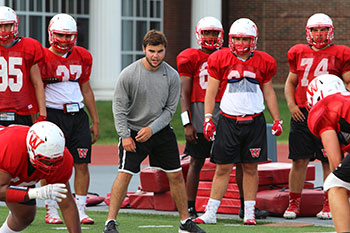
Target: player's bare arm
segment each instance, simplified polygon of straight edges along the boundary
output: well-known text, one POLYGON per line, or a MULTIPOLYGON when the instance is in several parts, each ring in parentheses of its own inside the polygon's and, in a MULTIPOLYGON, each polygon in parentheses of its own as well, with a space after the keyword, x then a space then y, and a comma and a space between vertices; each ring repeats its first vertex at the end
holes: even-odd
POLYGON ((218 80, 212 77, 209 77, 207 91, 206 90, 204 109, 204 113, 207 114, 213 114, 214 109, 215 105, 215 98, 219 89, 220 84, 220 80, 218 80))
POLYGON ((325 130, 325 131, 321 133, 321 138, 328 158, 331 171, 333 171, 340 163, 342 159, 341 156, 341 151, 339 142, 337 134, 335 130, 325 130))
MULTIPOLYGON (((192 88, 192 78, 187 76, 181 76, 181 94, 180 98, 181 108, 181 112, 183 113, 187 111, 187 113, 190 117, 191 110, 190 112, 190 104, 192 88)), ((197 138, 197 133, 192 124, 191 123, 184 126, 184 130, 186 139, 186 141, 196 144, 197 142, 198 136, 197 138)))
POLYGON ((38 64, 36 64, 32 66, 30 70, 30 78, 33 85, 34 86, 35 94, 39 109, 39 115, 42 116, 47 116, 46 110, 46 106, 45 95, 44 87, 41 76, 40 71, 38 64))
POLYGON ((272 81, 270 80, 269 82, 263 83, 262 90, 266 104, 267 108, 269 111, 274 121, 278 121, 280 120, 280 116, 278 108, 277 100, 274 89, 273 89, 272 85, 272 81))
POLYGON ((288 107, 292 117, 295 121, 304 121, 305 119, 305 117, 296 103, 295 98, 295 91, 298 84, 298 79, 297 74, 290 72, 289 72, 285 85, 285 95, 288 107))
POLYGON ((349 71, 347 72, 346 72, 342 74, 342 78, 344 82, 347 89, 348 90, 350 90, 350 71, 349 71))
POLYGON ((69 182, 67 182, 66 185, 68 191, 67 193, 67 197, 60 202, 58 202, 58 204, 62 213, 63 218, 68 230, 68 232, 73 233, 81 233, 81 229, 80 225, 79 214, 76 205, 75 201, 73 198, 70 187, 69 182))
POLYGON ((11 178, 10 174, 6 172, 0 171, 0 201, 6 201, 6 195, 7 191, 11 178))
POLYGON ((84 103, 86 106, 88 110, 90 116, 92 120, 92 124, 90 128, 90 130, 93 135, 92 143, 94 143, 98 140, 99 132, 99 120, 97 111, 96 104, 93 92, 89 81, 86 82, 80 85, 82 94, 84 99, 84 103))

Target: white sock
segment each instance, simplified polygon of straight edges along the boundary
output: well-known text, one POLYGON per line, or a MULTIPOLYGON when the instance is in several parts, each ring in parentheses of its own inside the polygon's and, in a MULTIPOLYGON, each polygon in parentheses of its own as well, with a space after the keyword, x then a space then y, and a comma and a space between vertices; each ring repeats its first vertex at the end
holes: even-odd
POLYGON ((106 226, 108 222, 112 220, 116 223, 116 220, 112 219, 108 219, 107 221, 106 219, 105 226, 106 226))
POLYGON ((189 218, 188 218, 184 220, 179 221, 182 223, 180 224, 185 224, 188 219, 191 219, 189 218))
POLYGON ((82 205, 86 205, 87 196, 86 195, 82 196, 84 195, 75 195, 76 200, 77 204, 82 205))
POLYGON ((9 227, 7 223, 8 219, 8 215, 5 221, 1 227, 0 229, 0 233, 16 233, 21 231, 14 231, 11 229, 9 227))
POLYGON ((221 202, 220 200, 216 200, 211 198, 210 197, 206 208, 206 212, 208 211, 209 213, 209 211, 213 213, 213 214, 217 214, 216 213, 219 207, 221 202))
POLYGON ((245 219, 250 219, 254 217, 255 215, 255 207, 256 201, 254 200, 250 201, 244 201, 244 211, 245 209, 244 215, 245 219))

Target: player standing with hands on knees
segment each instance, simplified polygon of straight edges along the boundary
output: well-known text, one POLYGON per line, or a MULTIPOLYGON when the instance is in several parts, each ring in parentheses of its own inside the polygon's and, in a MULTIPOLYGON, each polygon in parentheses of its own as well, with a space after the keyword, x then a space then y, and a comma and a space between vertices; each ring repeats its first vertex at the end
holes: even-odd
POLYGON ((215 139, 211 159, 216 165, 216 170, 213 180, 210 197, 206 209, 205 214, 195 219, 195 223, 216 224, 216 212, 227 189, 230 174, 234 164, 241 164, 243 172, 244 216, 244 225, 256 225, 255 212, 255 202, 258 185, 258 179, 257 166, 259 162, 267 160, 266 121, 263 113, 264 107, 264 99, 271 115, 274 120, 273 133, 278 136, 282 133, 282 124, 279 114, 275 92, 272 87, 272 78, 276 72, 276 62, 271 56, 264 52, 255 50, 258 36, 257 28, 254 22, 246 18, 242 18, 235 21, 231 26, 229 33, 229 48, 220 50, 212 54, 208 60, 209 81, 205 99, 205 111, 204 136, 208 139, 215 139), (220 87, 225 88, 220 104, 221 114, 216 128, 213 122, 212 117, 215 104, 215 97, 220 87))
POLYGON ((13 233, 22 231, 34 220, 36 212, 36 199, 57 201, 62 212, 69 233, 80 233, 81 230, 78 211, 70 190, 69 181, 72 173, 73 163, 73 158, 67 149, 65 149, 65 139, 62 131, 53 123, 46 121, 42 121, 30 126, 13 125, 6 127, 0 127, 0 200, 5 202, 10 212, 7 218, 0 229, 0 233, 13 233), (36 189, 34 185, 42 179, 46 179, 48 185, 36 189))

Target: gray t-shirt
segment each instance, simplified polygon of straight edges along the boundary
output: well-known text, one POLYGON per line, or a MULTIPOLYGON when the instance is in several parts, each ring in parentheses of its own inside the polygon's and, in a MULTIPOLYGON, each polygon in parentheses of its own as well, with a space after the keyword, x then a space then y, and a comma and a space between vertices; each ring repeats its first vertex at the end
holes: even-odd
POLYGON ((176 110, 180 95, 180 77, 176 70, 164 61, 156 71, 151 71, 145 68, 140 59, 125 68, 121 73, 117 81, 114 93, 112 110, 114 115, 115 125, 117 132, 121 138, 131 137, 129 129, 137 131, 149 125, 154 135, 169 124, 176 110))

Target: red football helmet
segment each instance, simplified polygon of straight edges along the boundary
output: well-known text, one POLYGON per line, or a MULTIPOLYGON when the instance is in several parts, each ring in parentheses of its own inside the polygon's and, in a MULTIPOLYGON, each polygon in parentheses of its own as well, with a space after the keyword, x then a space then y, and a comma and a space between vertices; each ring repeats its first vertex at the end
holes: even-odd
POLYGON ((75 21, 73 17, 67 14, 56 14, 50 21, 48 29, 49 37, 49 42, 52 47, 61 52, 65 53, 71 50, 72 47, 74 46, 77 39, 77 34, 78 34, 76 21, 75 21), (54 34, 54 33, 67 35, 71 35, 71 38, 68 40, 64 40, 57 38, 54 34))
POLYGON ((29 157, 31 163, 34 167, 40 171, 45 174, 49 174, 53 171, 60 167, 63 161, 63 156, 65 145, 65 140, 64 135, 60 128, 53 123, 46 121, 41 121, 31 126, 27 134, 26 140, 29 157))
POLYGON ((256 49, 256 46, 258 38, 258 31, 257 27, 253 21, 247 18, 240 18, 233 23, 230 28, 229 35, 229 46, 232 52, 236 53, 237 54, 246 54, 252 52, 256 49), (251 38, 250 45, 236 44, 234 41, 233 37, 238 37, 251 38))
POLYGON ((0 40, 3 44, 4 43, 11 41, 17 37, 18 33, 18 28, 19 20, 15 12, 15 11, 10 8, 5 6, 1 6, 0 9, 0 24, 12 24, 11 30, 8 32, 0 32, 0 40))
POLYGON ((334 37, 334 30, 333 23, 331 19, 328 15, 321 13, 316 13, 309 18, 307 22, 306 29, 306 37, 307 41, 310 45, 314 46, 319 49, 326 47, 327 45, 331 43, 334 37), (316 27, 327 27, 329 31, 321 32, 311 32, 311 29, 316 27))
POLYGON ((210 17, 205 17, 200 20, 197 24, 196 29, 196 33, 197 43, 202 47, 209 48, 207 49, 212 49, 221 48, 223 44, 223 29, 222 25, 219 20, 214 17, 208 16, 210 17), (218 31, 219 33, 217 37, 208 37, 204 36, 204 31, 218 31))

